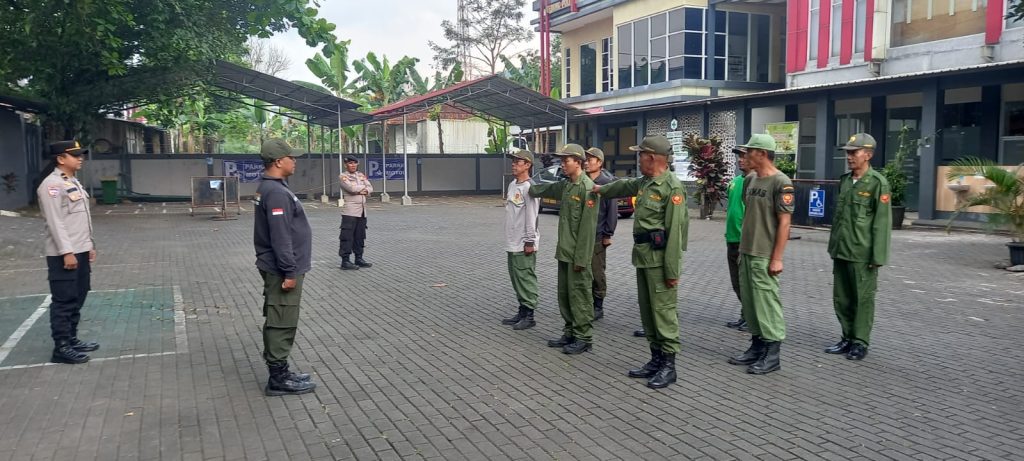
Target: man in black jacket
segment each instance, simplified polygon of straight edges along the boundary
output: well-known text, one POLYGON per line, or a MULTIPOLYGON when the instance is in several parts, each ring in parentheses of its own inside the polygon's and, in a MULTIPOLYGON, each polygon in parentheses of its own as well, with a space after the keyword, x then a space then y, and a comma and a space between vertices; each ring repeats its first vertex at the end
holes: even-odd
MULTIPOLYGON (((596 240, 594 248, 594 255, 592 260, 594 321, 603 317, 603 305, 607 290, 607 281, 605 272, 606 262, 606 248, 612 244, 611 239, 616 228, 618 215, 616 199, 609 198, 600 200, 597 224, 596 240)), ((586 161, 584 165, 586 173, 596 185, 604 185, 616 179, 609 173, 603 169, 604 154, 602 150, 594 146, 586 150, 586 161)))
POLYGON ((275 138, 266 141, 260 149, 265 171, 257 191, 255 207, 254 243, 257 259, 256 265, 264 282, 263 292, 264 298, 263 314, 266 320, 263 330, 264 350, 263 355, 269 370, 269 377, 265 392, 267 396, 302 394, 313 391, 316 387, 308 374, 289 372, 288 359, 296 334, 304 275, 311 269, 312 231, 300 201, 289 189, 286 180, 296 171, 296 158, 304 154, 290 147, 283 139, 275 138))

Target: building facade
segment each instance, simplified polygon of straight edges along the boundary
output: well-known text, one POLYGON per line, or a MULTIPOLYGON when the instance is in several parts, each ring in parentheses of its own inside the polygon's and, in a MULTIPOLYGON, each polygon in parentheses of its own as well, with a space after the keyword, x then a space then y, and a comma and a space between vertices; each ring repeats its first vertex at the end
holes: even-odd
MULTIPOLYGON (((578 1, 547 2, 552 32, 563 34, 563 99, 589 113, 569 126, 568 138, 614 152, 622 165, 628 164, 626 146, 649 134, 718 136, 727 147, 774 122, 799 122, 795 151, 799 179, 834 179, 846 171, 845 159, 836 148, 855 132, 870 132, 881 144, 872 163, 879 168, 896 153, 898 135, 905 126, 916 150, 907 167, 912 179, 907 205, 925 219, 940 218, 952 210, 955 194, 946 187, 942 166, 963 156, 979 156, 1008 166, 1024 162, 1024 87, 1019 76, 1024 67, 1024 23, 1004 19, 1008 0, 917 0, 663 1, 650 0, 578 1)), ((620 175, 633 172, 629 167, 616 169, 620 175)))

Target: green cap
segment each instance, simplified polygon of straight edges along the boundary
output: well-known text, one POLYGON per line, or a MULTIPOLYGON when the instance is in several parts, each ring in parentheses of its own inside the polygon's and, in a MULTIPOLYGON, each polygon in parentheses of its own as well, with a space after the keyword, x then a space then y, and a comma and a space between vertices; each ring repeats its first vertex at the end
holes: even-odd
POLYGON ((566 144, 557 152, 553 154, 561 157, 574 157, 578 158, 581 162, 586 160, 585 159, 586 154, 584 150, 581 145, 575 144, 566 144))
POLYGON ((864 133, 857 133, 849 138, 849 139, 845 145, 839 148, 841 150, 853 151, 864 148, 873 149, 877 147, 876 141, 870 134, 864 133))
POLYGON ((586 155, 590 156, 595 157, 604 162, 604 154, 602 150, 596 147, 591 147, 585 151, 586 155))
POLYGON ((665 136, 662 135, 646 136, 638 146, 631 146, 629 149, 633 151, 642 152, 648 152, 661 155, 670 156, 672 155, 672 145, 665 136))
POLYGON ((773 137, 767 134, 753 134, 746 144, 737 146, 733 151, 735 153, 741 148, 745 153, 751 149, 758 149, 772 152, 776 152, 776 143, 773 137))
POLYGON ((518 149, 509 154, 510 157, 518 159, 522 159, 534 164, 534 155, 531 151, 523 149, 518 149))
POLYGON ((284 139, 278 138, 272 138, 267 140, 262 144, 260 152, 261 157, 266 160, 274 160, 286 157, 299 157, 303 155, 302 151, 291 147, 284 139))

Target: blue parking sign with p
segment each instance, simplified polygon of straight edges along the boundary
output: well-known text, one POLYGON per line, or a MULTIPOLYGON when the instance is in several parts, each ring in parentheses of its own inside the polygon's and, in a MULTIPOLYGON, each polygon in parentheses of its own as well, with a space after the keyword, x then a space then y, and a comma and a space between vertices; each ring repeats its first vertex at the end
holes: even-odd
POLYGON ((813 188, 809 192, 808 216, 822 218, 825 216, 825 191, 819 188, 813 188))

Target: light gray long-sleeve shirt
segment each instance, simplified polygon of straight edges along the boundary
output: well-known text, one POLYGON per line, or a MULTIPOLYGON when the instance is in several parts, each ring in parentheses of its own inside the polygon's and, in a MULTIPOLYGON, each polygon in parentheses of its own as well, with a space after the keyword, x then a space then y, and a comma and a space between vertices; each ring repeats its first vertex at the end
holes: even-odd
POLYGON ((519 183, 514 180, 508 186, 505 207, 505 220, 506 252, 524 252, 524 247, 527 242, 532 242, 535 249, 539 249, 539 233, 538 229, 539 199, 529 196, 529 189, 532 184, 529 180, 519 183))
POLYGON ((94 249, 88 194, 77 178, 66 176, 57 168, 45 178, 37 189, 37 199, 46 223, 46 237, 44 245, 46 256, 58 256, 88 252, 94 249))
POLYGON ((372 194, 373 188, 368 178, 362 172, 350 173, 346 172, 340 175, 341 187, 344 192, 344 204, 342 211, 342 216, 350 216, 361 217, 365 216, 365 211, 368 195, 362 195, 362 191, 372 194))

